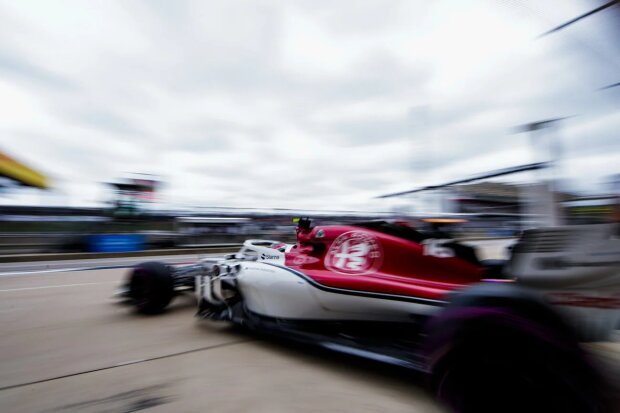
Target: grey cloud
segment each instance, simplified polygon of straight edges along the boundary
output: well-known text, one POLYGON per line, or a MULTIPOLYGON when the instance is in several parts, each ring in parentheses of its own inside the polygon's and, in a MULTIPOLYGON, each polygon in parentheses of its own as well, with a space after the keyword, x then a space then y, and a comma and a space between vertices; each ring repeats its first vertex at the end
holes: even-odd
POLYGON ((182 142, 184 148, 190 150, 215 151, 215 152, 232 149, 233 144, 232 139, 226 137, 224 133, 207 129, 203 131, 194 133, 192 137, 188 139, 186 138, 180 138, 177 142, 182 142))
MULTIPOLYGON (((402 14, 413 2, 417 7, 418 14, 425 14, 430 5, 425 1, 417 2, 398 0, 359 0, 355 2, 355 7, 348 7, 339 9, 333 7, 333 2, 329 0, 307 0, 294 3, 294 7, 299 8, 303 14, 311 14, 333 33, 340 35, 359 35, 378 34, 391 28, 395 21, 407 18, 402 14)), ((415 22, 419 22, 419 16, 416 16, 415 22)), ((413 19, 408 19, 411 24, 413 19)))
POLYGON ((24 58, 17 55, 6 50, 0 50, 0 73, 35 84, 55 89, 74 91, 77 87, 76 83, 60 75, 54 73, 42 67, 30 62, 24 58))
POLYGON ((110 165, 102 153, 86 149, 82 146, 77 145, 70 141, 63 139, 63 136, 58 136, 46 133, 23 131, 7 131, 7 135, 22 142, 28 149, 28 154, 37 160, 36 168, 49 175, 53 180, 58 179, 70 181, 96 176, 105 177, 110 165))
POLYGON ((404 139, 410 138, 412 134, 412 128, 408 119, 372 119, 371 117, 362 119, 329 123, 308 122, 307 126, 309 130, 318 135, 331 136, 331 144, 343 147, 355 147, 376 145, 380 145, 404 139))
MULTIPOLYGON (((47 71, 48 61, 27 48, 0 52, 0 76, 10 80, 42 106, 45 115, 53 120, 44 133, 34 122, 24 122, 18 130, 39 135, 19 144, 37 146, 38 156, 50 156, 49 165, 64 165, 63 173, 75 173, 82 180, 112 179, 118 172, 142 167, 167 174, 174 200, 215 205, 263 206, 348 205, 366 194, 380 194, 400 183, 405 188, 458 164, 466 175, 481 167, 472 159, 528 144, 526 135, 511 135, 511 129, 518 124, 551 117, 577 115, 562 127, 569 151, 618 151, 615 119, 604 121, 597 117, 617 107, 617 94, 594 92, 599 82, 613 83, 613 69, 583 57, 597 58, 565 40, 533 42, 531 47, 545 56, 544 60, 522 53, 490 70, 481 62, 480 72, 490 76, 464 76, 456 66, 449 87, 438 82, 432 69, 435 61, 407 59, 379 41, 366 42, 400 30, 415 43, 421 41, 408 31, 409 26, 427 22, 428 3, 366 1, 342 4, 322 0, 286 4, 266 2, 145 2, 113 3, 130 17, 116 38, 113 30, 84 40, 85 50, 96 50, 97 65, 76 61, 89 69, 66 81, 61 73, 47 71), (291 69, 285 60, 286 16, 292 12, 303 15, 336 45, 349 44, 359 49, 351 60, 342 60, 346 70, 291 69), (358 103, 364 104, 364 114, 354 112, 358 103), (380 113, 383 102, 389 106, 388 114, 380 113), (582 126, 592 120, 599 128, 582 126)), ((62 47, 63 38, 48 37, 44 42, 50 49, 62 47)), ((73 36, 70 26, 62 36, 73 36)), ((19 31, 21 21, 12 26, 19 31)))
POLYGON ((74 113, 66 114, 67 119, 77 122, 96 129, 103 130, 118 134, 140 135, 144 135, 145 133, 137 127, 127 118, 111 110, 103 109, 93 109, 89 110, 80 110, 74 113))
POLYGON ((178 125, 174 141, 167 143, 171 147, 181 147, 185 150, 194 151, 222 151, 235 149, 237 136, 245 136, 249 138, 258 139, 266 134, 261 128, 243 126, 235 122, 205 116, 195 121, 178 125))

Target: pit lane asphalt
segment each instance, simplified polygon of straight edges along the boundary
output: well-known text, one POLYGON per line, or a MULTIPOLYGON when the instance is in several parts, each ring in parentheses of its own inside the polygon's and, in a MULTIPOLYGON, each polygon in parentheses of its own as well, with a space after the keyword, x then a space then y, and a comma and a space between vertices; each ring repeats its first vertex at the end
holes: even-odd
MULTIPOLYGON (((233 329, 225 325, 194 318, 195 304, 191 297, 179 297, 164 315, 153 317, 140 316, 114 304, 110 297, 128 269, 109 266, 127 267, 146 260, 163 260, 174 263, 193 262, 197 255, 161 257, 142 257, 64 262, 1 264, 0 272, 0 412, 133 412, 148 409, 155 412, 175 411, 256 412, 437 412, 442 411, 423 389, 422 378, 414 373, 320 350, 265 339, 233 329), (82 270, 102 266, 109 269, 82 270)), ((616 334, 614 343, 597 343, 589 346, 608 366, 620 366, 620 334, 616 334)), ((485 252, 491 258, 497 258, 498 250, 485 252)), ((615 367, 613 377, 619 370, 615 367)))
MULTIPOLYGON (((194 318, 195 304, 192 297, 179 297, 164 315, 149 317, 134 314, 127 308, 114 305, 110 297, 127 270, 123 269, 103 269, 99 270, 18 274, 5 273, 0 279, 0 412, 131 412, 145 410, 156 412, 249 412, 441 412, 423 388, 421 378, 414 373, 324 351, 261 338, 232 328, 224 324, 194 318)), ((123 265, 131 261, 122 259, 116 264, 123 265)), ((188 258, 175 256, 176 260, 188 258)))

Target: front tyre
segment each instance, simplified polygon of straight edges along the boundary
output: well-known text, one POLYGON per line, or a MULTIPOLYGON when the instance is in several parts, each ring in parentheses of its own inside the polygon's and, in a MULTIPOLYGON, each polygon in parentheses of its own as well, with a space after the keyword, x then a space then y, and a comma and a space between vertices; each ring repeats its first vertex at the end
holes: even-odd
POLYGON ((168 305, 174 296, 174 282, 172 274, 169 267, 159 262, 146 262, 138 265, 134 268, 130 276, 128 294, 137 311, 144 314, 154 314, 162 312, 168 305))

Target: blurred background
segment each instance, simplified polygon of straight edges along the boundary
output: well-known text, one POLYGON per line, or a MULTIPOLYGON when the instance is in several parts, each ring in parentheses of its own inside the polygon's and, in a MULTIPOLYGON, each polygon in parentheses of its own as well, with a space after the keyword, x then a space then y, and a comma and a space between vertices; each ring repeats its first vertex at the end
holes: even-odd
POLYGON ((291 2, 259 1, 212 2, 188 1, 1 2, 0 12, 0 254, 166 248, 233 243, 252 236, 284 238, 293 236, 291 217, 304 215, 324 222, 384 218, 407 218, 422 226, 429 219, 453 219, 452 230, 465 237, 512 237, 527 227, 539 225, 545 212, 540 196, 553 203, 566 223, 611 221, 620 190, 620 25, 618 1, 570 0, 561 2, 515 1, 293 1, 291 2))
MULTIPOLYGON (((111 306, 110 297, 133 266, 149 257, 175 266, 233 251, 247 238, 294 241, 294 217, 308 217, 321 224, 393 219, 477 246, 489 258, 506 258, 525 228, 620 222, 620 0, 290 0, 112 0, 68 1, 0 0, 0 411, 132 412, 156 407, 161 411, 287 412, 292 411, 444 412, 424 390, 423 378, 337 355, 265 341, 219 325, 194 322, 196 307, 191 296, 180 299, 157 321, 111 306)), ((592 350, 620 389, 620 330, 615 330, 609 343, 595 343, 592 350)), ((580 298, 602 313, 619 301, 611 290, 580 298)))

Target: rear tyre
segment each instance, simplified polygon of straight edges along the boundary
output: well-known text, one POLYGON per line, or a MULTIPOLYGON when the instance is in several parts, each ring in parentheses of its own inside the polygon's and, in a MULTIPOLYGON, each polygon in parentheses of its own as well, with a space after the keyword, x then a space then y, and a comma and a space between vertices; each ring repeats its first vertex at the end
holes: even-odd
POLYGON ((156 314, 161 312, 168 306, 174 295, 174 281, 170 269, 165 265, 159 262, 148 262, 137 265, 132 271, 129 282, 129 295, 137 311, 144 314, 156 314))
POLYGON ((473 286, 452 296, 449 305, 428 323, 425 352, 436 396, 455 412, 567 412, 601 413, 611 411, 609 384, 580 346, 575 333, 557 312, 526 289, 511 284, 490 283, 473 286))
POLYGON ((481 323, 475 330, 476 337, 468 334, 457 341, 443 363, 433 371, 435 392, 439 400, 457 412, 549 412, 553 411, 595 413, 608 411, 603 384, 599 377, 582 352, 571 344, 566 347, 552 345, 520 331, 503 328, 492 323, 481 323))

